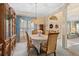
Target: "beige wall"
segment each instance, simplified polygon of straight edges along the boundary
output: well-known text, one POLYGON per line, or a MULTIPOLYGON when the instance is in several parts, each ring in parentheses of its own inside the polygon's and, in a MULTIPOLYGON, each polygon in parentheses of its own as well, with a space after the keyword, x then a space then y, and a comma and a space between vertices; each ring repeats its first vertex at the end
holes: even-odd
MULTIPOLYGON (((49 24, 54 24, 52 25, 58 24, 59 26, 59 28, 57 29, 55 27, 52 29, 51 30, 59 30, 60 36, 59 34, 59 38, 61 38, 63 32, 63 28, 64 28, 65 31, 67 29, 64 27, 63 26, 64 23, 65 25, 65 21, 63 19, 63 12, 61 11, 62 12, 59 12, 53 16, 56 16, 57 18, 57 20, 49 20, 49 16, 43 17, 39 17, 38 20, 42 20, 38 22, 40 22, 44 24, 45 24, 45 30, 50 30, 49 28, 49 24)), ((34 21, 36 21, 35 19, 34 21)))
POLYGON ((49 20, 49 16, 44 17, 40 17, 37 19, 41 20, 42 20, 42 21, 45 25, 45 30, 50 30, 49 28, 49 24, 51 24, 52 22, 53 25, 58 24, 59 26, 59 28, 57 29, 55 27, 52 29, 51 30, 59 30, 60 33, 59 38, 61 38, 61 33, 63 33, 63 23, 64 25, 63 17, 63 13, 61 12, 58 13, 54 15, 57 17, 57 20, 53 21, 55 20, 49 20))

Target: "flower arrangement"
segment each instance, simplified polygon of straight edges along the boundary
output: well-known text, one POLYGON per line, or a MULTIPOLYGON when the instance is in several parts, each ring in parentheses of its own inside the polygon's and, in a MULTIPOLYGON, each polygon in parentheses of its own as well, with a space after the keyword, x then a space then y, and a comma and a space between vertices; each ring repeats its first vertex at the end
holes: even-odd
POLYGON ((41 35, 43 31, 41 30, 37 30, 39 37, 41 35))

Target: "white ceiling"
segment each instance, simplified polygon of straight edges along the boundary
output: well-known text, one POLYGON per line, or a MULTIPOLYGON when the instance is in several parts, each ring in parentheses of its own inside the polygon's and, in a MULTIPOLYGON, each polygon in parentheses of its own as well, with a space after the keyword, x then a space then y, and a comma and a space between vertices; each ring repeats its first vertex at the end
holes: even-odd
POLYGON ((16 13, 17 14, 22 15, 35 16, 47 16, 54 13, 54 12, 64 5, 64 3, 9 3, 11 7, 13 7, 16 13))
MULTIPOLYGON (((35 17, 39 16, 37 17, 45 16, 54 15, 52 14, 57 13, 55 12, 62 8, 65 4, 63 3, 9 3, 10 6, 13 7, 13 8, 15 11, 17 15, 23 15, 28 16, 35 17)), ((79 3, 70 3, 68 6, 67 13, 68 19, 66 20, 71 21, 73 20, 74 21, 79 21, 79 3)))
POLYGON ((68 20, 69 21, 79 21, 79 3, 72 3, 70 4, 69 4, 67 12, 68 20))

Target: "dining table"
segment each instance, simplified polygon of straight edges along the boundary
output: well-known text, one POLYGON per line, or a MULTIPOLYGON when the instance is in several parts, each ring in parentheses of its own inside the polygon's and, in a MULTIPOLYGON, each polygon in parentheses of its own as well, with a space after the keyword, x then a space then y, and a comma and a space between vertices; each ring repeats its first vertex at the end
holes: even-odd
POLYGON ((31 40, 32 38, 32 44, 37 48, 39 55, 40 53, 40 44, 47 41, 48 35, 42 34, 41 35, 37 34, 34 34, 30 35, 31 40))

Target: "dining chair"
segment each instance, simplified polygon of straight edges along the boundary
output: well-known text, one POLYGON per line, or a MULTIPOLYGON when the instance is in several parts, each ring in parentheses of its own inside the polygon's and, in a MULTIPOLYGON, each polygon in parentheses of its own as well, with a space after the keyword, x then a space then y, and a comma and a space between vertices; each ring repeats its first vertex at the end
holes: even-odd
POLYGON ((48 35, 48 31, 46 29, 45 34, 46 35, 48 35))
POLYGON ((44 54, 48 55, 52 53, 54 53, 54 56, 56 56, 56 50, 57 42, 57 38, 59 33, 49 33, 48 35, 48 39, 46 43, 42 44, 41 42, 40 47, 40 53, 46 53, 44 54))
POLYGON ((32 33, 33 34, 37 34, 37 30, 33 30, 32 33))
POLYGON ((26 31, 27 43, 27 47, 28 57, 31 51, 31 48, 34 48, 36 51, 38 56, 38 54, 39 54, 37 49, 32 43, 32 41, 27 32, 26 31))
POLYGON ((0 46, 0 56, 4 55, 3 54, 3 43, 1 43, 0 46))

